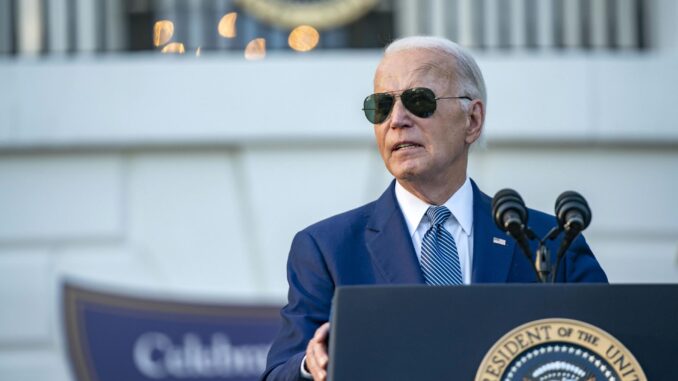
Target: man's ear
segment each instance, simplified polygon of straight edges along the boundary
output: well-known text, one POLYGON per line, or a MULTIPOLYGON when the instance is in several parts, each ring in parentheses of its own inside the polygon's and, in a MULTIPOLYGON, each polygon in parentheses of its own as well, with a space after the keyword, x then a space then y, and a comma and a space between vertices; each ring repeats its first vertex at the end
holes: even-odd
POLYGON ((468 124, 466 129, 466 133, 465 142, 469 145, 473 143, 480 137, 484 123, 484 119, 485 115, 484 105, 481 100, 476 99, 471 101, 468 113, 468 124))

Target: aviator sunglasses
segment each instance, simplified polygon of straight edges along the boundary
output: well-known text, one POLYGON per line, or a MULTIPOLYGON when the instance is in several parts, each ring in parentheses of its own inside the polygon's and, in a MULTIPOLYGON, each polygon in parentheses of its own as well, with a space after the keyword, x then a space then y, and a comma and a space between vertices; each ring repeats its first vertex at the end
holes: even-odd
POLYGON ((425 118, 432 116, 436 109, 438 99, 462 99, 473 100, 467 96, 445 97, 436 97, 434 93, 430 88, 418 87, 405 90, 398 96, 391 93, 377 93, 367 96, 364 101, 363 110, 367 119, 374 124, 379 124, 385 121, 388 117, 394 106, 396 97, 400 97, 403 105, 409 112, 418 117, 425 118))

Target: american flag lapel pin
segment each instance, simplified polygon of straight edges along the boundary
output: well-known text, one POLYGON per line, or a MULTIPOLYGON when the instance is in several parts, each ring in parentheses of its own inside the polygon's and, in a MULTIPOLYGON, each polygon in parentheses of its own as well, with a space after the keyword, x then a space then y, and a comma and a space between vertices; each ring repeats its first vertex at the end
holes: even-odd
POLYGON ((501 238, 495 237, 493 237, 493 242, 494 244, 498 244, 504 246, 506 245, 506 240, 501 238))

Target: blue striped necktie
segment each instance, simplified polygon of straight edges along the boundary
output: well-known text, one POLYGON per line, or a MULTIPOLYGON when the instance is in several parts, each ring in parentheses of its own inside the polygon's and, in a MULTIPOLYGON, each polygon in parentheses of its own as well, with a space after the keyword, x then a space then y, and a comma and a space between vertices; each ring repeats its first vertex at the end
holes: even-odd
POLYGON ((425 212, 431 222, 431 226, 424 236, 422 242, 420 263, 426 283, 430 285, 458 285, 463 284, 463 281, 456 243, 452 235, 443 227, 444 223, 451 215, 449 209, 444 206, 432 206, 425 212))

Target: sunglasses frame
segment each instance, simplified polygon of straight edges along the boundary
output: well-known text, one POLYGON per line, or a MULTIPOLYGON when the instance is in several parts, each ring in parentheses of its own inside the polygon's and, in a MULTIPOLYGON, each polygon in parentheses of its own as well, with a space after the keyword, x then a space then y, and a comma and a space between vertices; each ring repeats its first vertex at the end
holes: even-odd
POLYGON ((472 100, 472 97, 466 96, 436 97, 434 92, 430 88, 422 87, 416 87, 403 90, 399 95, 394 92, 374 93, 367 96, 364 101, 362 110, 363 110, 368 121, 374 124, 380 124, 386 121, 389 117, 395 105, 396 98, 401 98, 402 105, 412 114, 420 118, 427 118, 433 115, 437 108, 437 100, 442 99, 463 99, 472 100), (432 110, 423 110, 417 113, 417 110, 412 110, 411 107, 415 107, 406 99, 410 99, 408 95, 418 91, 424 94, 430 94, 430 98, 426 100, 432 101, 432 110), (378 96, 388 96, 391 100, 391 104, 387 112, 381 121, 377 119, 377 110, 376 105, 378 96), (375 105, 374 108, 366 108, 369 99, 375 105), (403 94, 405 97, 405 101, 403 101, 403 94), (370 117, 370 113, 372 114, 372 118, 370 117))

